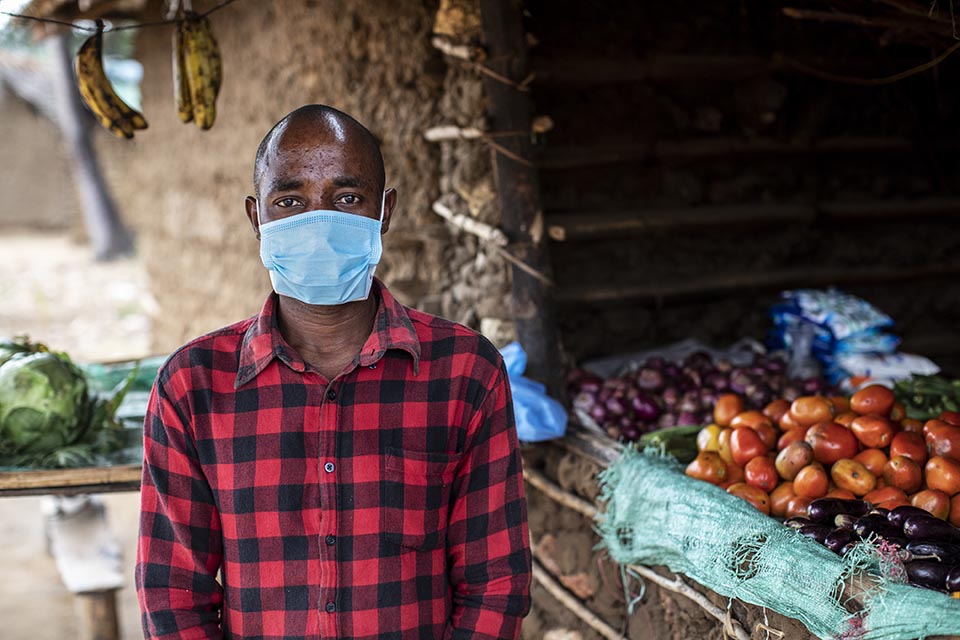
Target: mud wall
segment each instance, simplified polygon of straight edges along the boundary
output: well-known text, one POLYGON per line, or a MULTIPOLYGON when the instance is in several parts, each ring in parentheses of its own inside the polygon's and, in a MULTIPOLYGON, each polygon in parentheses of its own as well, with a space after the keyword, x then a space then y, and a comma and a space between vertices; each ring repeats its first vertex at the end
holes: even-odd
MULTIPOLYGON (((439 193, 440 149, 424 141, 423 130, 436 122, 447 66, 428 42, 436 3, 410 0, 386 3, 373 0, 291 0, 282 2, 237 2, 210 17, 223 55, 224 79, 215 126, 206 133, 177 119, 172 99, 169 28, 144 29, 137 38, 137 56, 144 66, 143 106, 151 127, 129 143, 101 135, 97 141, 108 166, 109 180, 122 210, 138 231, 138 249, 145 261, 159 310, 155 323, 154 350, 163 354, 191 337, 257 312, 270 284, 258 259, 256 239, 243 213, 243 197, 252 192, 253 159, 260 139, 278 118, 304 103, 327 103, 358 117, 382 142, 389 184, 399 189, 399 203, 378 273, 404 302, 417 304, 439 293, 449 272, 444 251, 450 235, 429 208, 439 193)), ((200 11, 214 3, 202 2, 194 7, 200 11)))
POLYGON ((80 216, 77 197, 72 183, 70 165, 62 147, 59 131, 54 125, 0 83, 0 157, 0 193, 4 194, 0 207, 0 232, 15 229, 46 230, 64 230, 76 226, 80 216))

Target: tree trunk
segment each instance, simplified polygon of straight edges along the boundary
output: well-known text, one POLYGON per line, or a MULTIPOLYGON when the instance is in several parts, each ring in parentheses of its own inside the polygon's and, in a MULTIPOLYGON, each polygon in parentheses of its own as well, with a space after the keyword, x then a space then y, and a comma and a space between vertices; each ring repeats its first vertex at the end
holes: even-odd
POLYGON ((109 260, 132 252, 133 246, 132 238, 119 216, 102 173, 91 137, 92 120, 82 104, 74 80, 69 42, 69 32, 64 32, 49 38, 49 45, 53 66, 53 86, 59 124, 65 138, 73 170, 74 182, 79 192, 85 228, 96 260, 109 260))

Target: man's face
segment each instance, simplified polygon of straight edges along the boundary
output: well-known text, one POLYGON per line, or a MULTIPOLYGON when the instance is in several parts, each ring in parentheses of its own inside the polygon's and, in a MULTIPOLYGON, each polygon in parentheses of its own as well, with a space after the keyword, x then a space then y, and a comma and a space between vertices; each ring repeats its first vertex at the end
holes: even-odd
MULTIPOLYGON (((335 124, 320 128, 316 123, 300 124, 292 123, 274 135, 267 153, 259 184, 259 198, 248 196, 246 201, 247 215, 258 234, 260 224, 315 210, 334 210, 375 219, 380 219, 382 191, 377 179, 378 172, 368 150, 349 130, 335 124)), ((385 196, 383 233, 388 229, 390 216, 396 201, 396 190, 388 189, 385 196)))

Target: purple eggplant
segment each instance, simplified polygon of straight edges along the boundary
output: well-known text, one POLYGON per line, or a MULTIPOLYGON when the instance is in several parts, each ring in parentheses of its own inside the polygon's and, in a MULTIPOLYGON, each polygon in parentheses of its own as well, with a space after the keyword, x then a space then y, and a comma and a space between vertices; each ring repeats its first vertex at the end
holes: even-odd
POLYGON ((935 517, 927 515, 918 515, 907 518, 903 526, 903 531, 907 538, 913 540, 936 541, 955 543, 960 543, 960 530, 946 522, 935 517))
POLYGON ((620 417, 626 414, 627 408, 624 399, 613 397, 606 401, 606 408, 609 415, 620 417))
POLYGON ((576 395, 573 401, 574 408, 584 412, 589 412, 596 403, 595 396, 589 393, 581 392, 576 395))
POLYGON ((918 560, 905 564, 908 580, 912 584, 930 589, 945 591, 948 576, 956 567, 956 565, 945 565, 936 561, 922 560, 918 560))
POLYGON ((645 367, 661 370, 668 364, 664 357, 660 356, 650 356, 644 364, 645 367))
POLYGON ((820 498, 811 502, 808 508, 808 515, 811 520, 816 523, 833 523, 837 515, 845 514, 856 516, 861 516, 867 513, 870 508, 870 504, 861 500, 850 500, 831 498, 820 498))
POLYGON ((897 528, 890 524, 883 515, 877 514, 868 514, 858 519, 853 527, 853 531, 859 536, 864 539, 868 539, 871 535, 885 538, 895 538, 902 537, 902 532, 897 528))
POLYGON ((960 545, 916 540, 908 543, 906 547, 907 551, 916 556, 921 556, 941 562, 945 564, 960 564, 960 545))
POLYGON ((960 591, 960 565, 955 565, 948 574, 946 578, 945 585, 948 591, 952 592, 956 592, 960 591))
POLYGON ((677 417, 676 426, 694 426, 701 423, 696 413, 692 411, 682 411, 677 417))
POLYGON ((912 516, 918 516, 929 517, 929 512, 913 506, 905 505, 894 508, 887 515, 888 521, 895 526, 902 529, 907 519, 912 516))
POLYGON ((808 525, 815 524, 807 518, 797 516, 795 517, 788 518, 782 523, 786 526, 793 529, 798 529, 808 525))
POLYGON ((721 372, 714 372, 707 375, 704 380, 706 386, 720 392, 727 390, 729 386, 729 381, 721 372))
POLYGON ((847 554, 860 542, 856 541, 851 541, 843 546, 838 553, 842 556, 848 555, 847 554))
POLYGON ((826 525, 816 524, 810 524, 797 529, 798 533, 806 537, 812 538, 821 544, 824 544, 827 537, 832 531, 832 528, 826 525))
POLYGON ((824 545, 828 548, 836 553, 840 553, 841 548, 855 540, 855 535, 852 530, 848 529, 837 528, 832 530, 824 539, 824 545))
POLYGON ((838 528, 852 530, 854 525, 859 518, 858 516, 847 514, 838 514, 834 520, 834 526, 838 528))

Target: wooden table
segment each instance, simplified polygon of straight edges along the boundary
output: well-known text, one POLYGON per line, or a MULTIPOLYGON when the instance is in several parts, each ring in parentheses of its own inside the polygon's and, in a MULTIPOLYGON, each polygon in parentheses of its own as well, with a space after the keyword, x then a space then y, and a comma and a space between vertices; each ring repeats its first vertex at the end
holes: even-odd
MULTIPOLYGON (((92 467, 65 469, 12 471, 0 472, 0 497, 51 495, 67 495, 132 491, 139 491, 142 470, 141 463, 107 467, 92 467)), ((80 626, 77 637, 100 640, 119 640, 120 636, 116 600, 116 589, 103 590, 76 594, 80 612, 80 626)))
POLYGON ((52 494, 67 495, 132 491, 139 491, 142 469, 140 463, 107 467, 87 467, 71 469, 61 469, 0 472, 0 497, 34 495, 48 495, 52 494))

